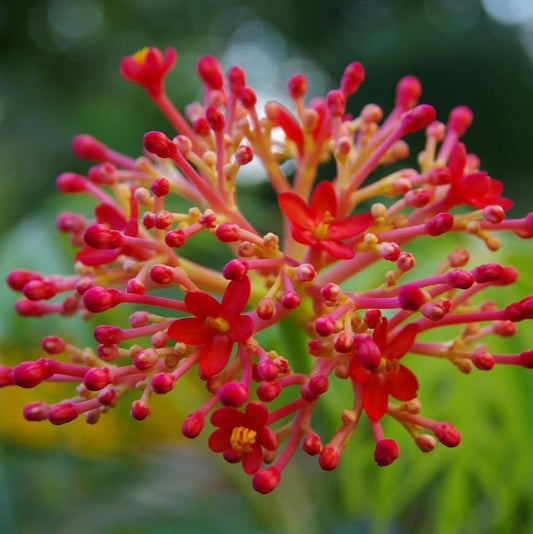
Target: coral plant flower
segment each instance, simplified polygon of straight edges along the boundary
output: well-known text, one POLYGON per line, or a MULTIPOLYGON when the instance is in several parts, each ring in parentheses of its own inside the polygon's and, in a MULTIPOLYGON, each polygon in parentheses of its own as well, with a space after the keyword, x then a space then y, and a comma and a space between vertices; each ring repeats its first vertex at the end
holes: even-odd
POLYGON ((245 342, 253 334, 253 324, 250 316, 241 314, 245 307, 251 292, 251 286, 248 276, 240 280, 230 282, 226 288, 220 303, 206 292, 193 290, 186 293, 184 300, 187 310, 196 316, 177 319, 171 324, 168 330, 168 335, 175 340, 188 344, 203 346, 199 358, 200 368, 204 376, 208 377, 218 373, 224 368, 230 358, 234 342, 245 342))
POLYGON ((336 219, 337 209, 337 199, 333 185, 327 181, 322 181, 315 188, 312 194, 309 206, 304 202, 300 196, 293 192, 282 192, 278 197, 279 206, 284 215, 288 218, 291 224, 291 233, 293 238, 300 243, 306 244, 314 248, 320 248, 333 257, 339 259, 352 259, 355 254, 353 250, 345 244, 341 240, 353 237, 365 231, 373 221, 372 216, 368 213, 352 215, 341 219, 336 219))
POLYGON ((254 401, 247 404, 246 408, 244 413, 232 407, 223 407, 215 411, 211 417, 212 424, 218 428, 210 435, 208 442, 210 449, 215 452, 223 452, 230 458, 239 458, 246 473, 253 474, 258 470, 263 461, 263 453, 262 448, 272 451, 277 448, 277 440, 273 431, 266 426, 268 418, 268 411, 265 405, 261 402, 254 401))
POLYGON ((394 338, 387 343, 387 333, 388 327, 386 317, 374 331, 373 339, 381 353, 381 361, 376 371, 370 371, 362 365, 357 355, 351 358, 350 365, 350 375, 353 380, 362 384, 362 394, 363 406, 367 414, 371 419, 378 420, 384 415, 387 409, 389 394, 397 400, 406 401, 415 399, 418 388, 418 381, 415 375, 406 367, 398 361, 408 352, 419 330, 418 325, 412 323, 403 328, 394 338))

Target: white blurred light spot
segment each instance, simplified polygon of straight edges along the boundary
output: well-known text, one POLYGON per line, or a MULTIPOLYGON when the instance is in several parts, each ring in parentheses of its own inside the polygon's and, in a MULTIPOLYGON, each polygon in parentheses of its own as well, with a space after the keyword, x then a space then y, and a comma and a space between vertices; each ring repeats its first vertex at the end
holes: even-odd
POLYGON ((103 17, 102 6, 98 0, 52 0, 48 3, 47 14, 51 29, 61 37, 71 40, 76 40, 87 36, 99 29, 103 21, 103 17))
POLYGON ((480 0, 487 14, 500 23, 510 25, 523 24, 529 19, 533 17, 533 0, 480 0))

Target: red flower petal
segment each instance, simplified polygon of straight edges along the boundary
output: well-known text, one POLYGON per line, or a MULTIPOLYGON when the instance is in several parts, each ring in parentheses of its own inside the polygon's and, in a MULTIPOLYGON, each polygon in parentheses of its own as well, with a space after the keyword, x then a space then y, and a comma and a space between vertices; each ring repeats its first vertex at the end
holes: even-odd
POLYGON ((265 426, 267 422, 268 418, 268 410, 266 406, 262 403, 257 401, 252 401, 246 406, 245 415, 246 423, 244 424, 250 428, 257 429, 265 426))
POLYGON ((416 337, 420 329, 418 325, 413 322, 402 329, 388 344, 384 351, 384 356, 389 359, 400 359, 408 352, 416 337))
POLYGON ((228 334, 231 340, 235 342, 244 342, 253 335, 254 329, 252 318, 247 315, 239 315, 232 323, 228 334))
POLYGON ((204 320, 194 317, 179 318, 171 324, 168 329, 168 335, 174 340, 193 345, 204 345, 210 342, 215 332, 211 329, 207 327, 204 320))
POLYGON ((457 143, 452 150, 449 160, 448 166, 451 172, 451 181, 452 187, 456 184, 463 174, 466 163, 466 149, 464 143, 457 143))
POLYGON ((256 472, 262 464, 263 460, 263 456, 261 448, 259 444, 255 443, 253 446, 252 451, 248 452, 243 452, 241 456, 241 461, 244 471, 248 474, 252 474, 256 472))
POLYGON ((335 240, 343 239, 353 237, 367 230, 374 220, 370 213, 362 213, 353 215, 341 220, 332 222, 328 227, 328 238, 335 240))
POLYGON ((232 322, 239 316, 244 309, 248 301, 251 291, 251 284, 248 277, 245 277, 240 280, 232 280, 227 286, 224 292, 221 304, 220 314, 226 319, 232 322))
POLYGON ((415 375, 407 367, 400 365, 398 371, 387 373, 388 387, 389 393, 395 398, 402 401, 408 401, 413 399, 416 397, 418 388, 418 381, 415 375))
POLYGON ((291 235, 297 242, 308 245, 312 247, 316 247, 319 246, 319 242, 311 231, 303 229, 299 229, 298 227, 293 226, 291 229, 291 235))
POLYGON ((319 245, 326 253, 335 258, 340 259, 351 259, 355 256, 355 252, 349 247, 338 241, 327 240, 319 241, 319 245))
POLYGON ((231 355, 233 343, 228 336, 222 335, 215 335, 210 341, 202 350, 199 356, 199 365, 203 374, 207 377, 217 374, 225 367, 231 355))
POLYGON ((245 415, 236 408, 232 407, 225 406, 214 411, 212 415, 210 420, 213 425, 219 427, 231 430, 235 427, 244 426, 245 419, 245 415))
POLYGON ((231 431, 226 429, 219 428, 210 435, 208 439, 208 445, 210 449, 214 452, 222 452, 226 450, 231 447, 230 441, 231 431))
POLYGON ((310 214, 308 206, 306 204, 300 196, 292 192, 285 192, 278 195, 278 203, 281 210, 291 223, 298 226, 303 229, 313 230, 315 226, 314 222, 310 214))
POLYGON ((221 307, 219 302, 213 297, 206 292, 191 290, 186 293, 184 300, 185 305, 188 311, 200 318, 204 318, 208 316, 219 317, 221 307))
POLYGON ((490 179, 487 173, 483 172, 475 172, 462 177, 459 181, 458 184, 459 189, 463 197, 467 202, 471 199, 479 199, 485 196, 490 190, 490 179))
POLYGON ((101 224, 105 224, 109 225, 112 229, 122 231, 126 228, 127 221, 123 214, 115 207, 109 204, 99 204, 95 209, 95 215, 97 222, 101 224))
POLYGON ((331 182, 326 181, 322 181, 318 183, 313 192, 311 198, 309 211, 312 218, 318 223, 322 222, 327 212, 331 217, 335 217, 337 210, 337 200, 335 190, 331 182))
POLYGON ((75 257, 76 261, 80 261, 82 263, 87 266, 96 266, 110 263, 116 259, 120 255, 121 251, 120 248, 111 250, 99 249, 94 249, 86 247, 77 252, 75 257))
POLYGON ((260 444, 266 449, 272 451, 276 449, 278 444, 276 435, 274 431, 267 427, 263 427, 258 433, 259 439, 260 444))
POLYGON ((383 317, 380 323, 374 330, 373 337, 374 342, 376 343, 382 352, 383 352, 387 344, 388 326, 388 321, 386 317, 383 317))
POLYGON ((351 379, 358 383, 362 383, 368 380, 370 376, 371 372, 362 365, 359 360, 358 356, 353 356, 350 361, 349 368, 349 374, 351 379))
POLYGON ((371 419, 378 420, 385 414, 388 404, 388 397, 387 382, 383 373, 373 373, 363 385, 363 395, 362 393, 363 406, 367 414, 371 419))

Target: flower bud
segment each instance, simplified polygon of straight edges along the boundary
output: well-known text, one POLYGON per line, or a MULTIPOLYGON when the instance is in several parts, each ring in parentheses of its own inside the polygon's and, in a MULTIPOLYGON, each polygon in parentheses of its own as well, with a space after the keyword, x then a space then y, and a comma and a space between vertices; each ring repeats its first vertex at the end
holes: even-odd
POLYGON ((248 271, 248 265, 246 261, 237 259, 234 259, 227 262, 222 271, 223 276, 228 280, 242 280, 246 275, 248 271))
POLYGON ((107 155, 107 147, 92 136, 87 134, 82 134, 74 137, 71 146, 72 150, 77 157, 87 160, 102 161, 106 159, 107 155))
POLYGON ((407 284, 400 287, 398 297, 399 307, 405 310, 414 311, 419 310, 422 305, 426 302, 426 295, 419 287, 414 284, 407 284))
POLYGON ((321 453, 322 447, 322 443, 319 435, 311 431, 307 433, 302 445, 302 449, 311 456, 315 456, 321 453))
POLYGON ((140 400, 137 400, 132 403, 130 413, 133 418, 139 421, 143 420, 151 414, 150 409, 147 403, 140 400))
POLYGON ((386 466, 392 464, 398 457, 400 453, 399 447, 395 440, 391 439, 380 439, 376 444, 374 452, 374 459, 376 463, 380 466, 386 466))
POLYGON ((49 407, 45 402, 36 401, 38 402, 33 402, 26 405, 23 410, 23 417, 28 421, 42 421, 48 419, 49 415, 49 407))
POLYGON ((48 378, 52 376, 53 373, 47 364, 46 359, 42 358, 36 361, 31 361, 23 362, 14 367, 12 374, 12 380, 17 385, 24 388, 33 388, 48 378))
POLYGON ((438 236, 443 234, 449 231, 453 228, 454 220, 453 216, 446 212, 443 212, 438 214, 429 220, 425 224, 425 228, 427 232, 430 236, 438 236))
POLYGON ((268 297, 263 297, 259 302, 257 308, 257 314, 260 319, 265 320, 270 320, 274 315, 276 311, 275 303, 272 299, 268 297))
POLYGON ((96 327, 94 331, 94 337, 97 342, 107 346, 110 345, 114 345, 120 343, 123 339, 123 331, 121 328, 111 325, 101 325, 96 327))
POLYGON ((345 69, 343 75, 341 79, 341 89, 346 97, 356 92, 361 84, 365 78, 365 73, 363 65, 359 62, 353 62, 348 65, 345 69))
POLYGON ((257 374, 260 379, 269 382, 273 380, 278 376, 279 372, 277 367, 272 360, 268 359, 262 359, 257 365, 257 374))
POLYGON ((205 424, 205 417, 203 413, 199 412, 194 412, 189 414, 183 423, 181 429, 184 436, 190 439, 196 438, 201 432, 205 424))
POLYGON ((461 440, 461 436, 458 430, 452 425, 446 422, 441 422, 434 431, 435 435, 440 442, 444 445, 448 447, 455 447, 459 444, 461 440))
POLYGON ((181 229, 175 229, 177 230, 172 230, 166 233, 164 239, 166 244, 170 247, 175 248, 179 248, 185 244, 186 240, 186 236, 185 232, 181 229))
POLYGON ((421 434, 416 436, 415 441, 419 449, 423 452, 429 452, 434 449, 436 445, 436 441, 434 437, 428 434, 421 434))
POLYGON ((333 333, 336 329, 335 320, 331 317, 326 315, 318 318, 315 322, 315 330, 319 335, 324 337, 328 336, 333 333))
POLYGON ((42 276, 38 273, 22 269, 15 269, 9 273, 6 279, 7 283, 13 290, 18 291, 22 291, 23 287, 30 281, 35 280, 42 280, 42 276))
POLYGON ((105 367, 95 367, 88 370, 85 375, 83 379, 83 383, 88 390, 93 391, 99 391, 106 387, 111 382, 112 378, 112 374, 109 368, 105 367))
POLYGON ((216 232, 216 236, 220 241, 225 242, 232 242, 240 240, 240 228, 238 225, 230 223, 223 223, 217 227, 216 232))
POLYGON ((237 66, 234 66, 227 70, 226 76, 228 87, 232 94, 238 96, 241 90, 246 84, 246 76, 244 70, 237 66))
POLYGON ((287 290, 282 296, 280 301, 283 307, 290 310, 295 308, 299 306, 300 302, 300 296, 296 291, 292 290, 287 290))
POLYGON ((451 110, 449 117, 448 124, 448 129, 455 132, 460 137, 464 134, 466 130, 471 124, 473 120, 473 114, 471 110, 466 106, 462 105, 455 108, 451 110))
POLYGON ((74 403, 68 402, 62 402, 55 405, 50 406, 49 411, 48 418, 51 423, 55 425, 60 425, 65 424, 77 418, 78 412, 74 403))
POLYGON ((162 372, 154 375, 151 380, 151 383, 154 393, 159 394, 165 394, 169 392, 173 389, 176 380, 172 374, 162 372))
POLYGON ((161 158, 170 158, 177 153, 177 147, 164 133, 157 131, 150 131, 144 134, 143 143, 146 150, 151 153, 161 158))
POLYGON ((254 489, 260 493, 267 494, 271 492, 276 488, 279 483, 281 476, 280 472, 277 468, 272 466, 265 469, 256 472, 253 477, 252 482, 254 489))
POLYGON ((65 341, 61 338, 57 336, 45 336, 42 340, 41 345, 43 349, 49 354, 59 354, 65 351, 66 347, 65 341))
POLYGON ((233 381, 225 384, 218 390, 218 396, 221 403, 227 406, 231 406, 238 407, 245 403, 249 397, 249 389, 241 382, 233 381))
POLYGON ((197 71, 198 75, 204 83, 209 89, 222 89, 223 85, 223 79, 222 68, 218 60, 212 56, 202 56, 197 63, 197 71))
POLYGON ((340 454, 337 448, 331 445, 325 445, 322 449, 319 455, 319 464, 322 469, 327 471, 334 470, 337 466, 339 462, 340 458, 340 454))
POLYGON ((377 344, 373 341, 371 337, 366 334, 360 334, 355 337, 355 345, 358 352, 359 358, 361 365, 370 371, 374 371, 379 367, 381 360, 381 352, 377 344))
POLYGON ((241 89, 239 94, 239 98, 242 104, 246 109, 250 110, 254 108, 257 102, 257 97, 255 92, 250 87, 246 86, 241 89))
POLYGON ((235 152, 234 156, 239 165, 243 166, 249 164, 253 159, 254 155, 253 151, 251 147, 247 145, 240 145, 235 152))
POLYGON ((408 110, 412 108, 417 104, 422 92, 422 87, 420 81, 414 76, 409 75, 402 78, 398 83, 396 87, 396 96, 395 105, 404 110, 408 110))
POLYGON ((97 249, 115 249, 120 247, 122 243, 122 234, 119 232, 111 229, 107 226, 103 224, 96 224, 90 226, 85 230, 84 237, 85 242, 89 247, 97 249))
POLYGON ((60 174, 56 180, 56 188, 60 191, 64 193, 77 193, 86 191, 87 182, 84 176, 69 172, 60 174))
POLYGON ((89 312, 97 313, 105 311, 116 306, 120 303, 118 290, 113 289, 109 289, 102 287, 96 286, 89 289, 83 294, 83 301, 86 308, 89 312))
POLYGON ((264 402, 270 402, 276 398, 282 390, 281 386, 276 380, 271 382, 264 382, 260 384, 256 390, 257 397, 264 402))
POLYGON ((224 130, 225 125, 225 121, 223 113, 217 108, 213 106, 209 106, 206 111, 206 118, 212 130, 216 132, 220 132, 224 130))

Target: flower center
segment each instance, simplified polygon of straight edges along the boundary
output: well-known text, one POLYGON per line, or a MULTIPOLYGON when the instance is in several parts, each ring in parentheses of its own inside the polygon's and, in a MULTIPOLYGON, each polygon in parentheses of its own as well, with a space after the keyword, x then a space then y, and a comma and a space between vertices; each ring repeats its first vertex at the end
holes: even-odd
POLYGON ((148 53, 149 49, 149 47, 145 47, 138 51, 132 56, 135 61, 141 65, 144 65, 147 53, 148 53))
POLYGON ((328 234, 328 224, 324 222, 320 222, 316 228, 314 234, 316 238, 316 239, 321 240, 326 239, 328 234))
POLYGON ((230 439, 230 441, 232 448, 241 453, 246 452, 252 452, 252 447, 255 443, 255 440, 257 433, 255 430, 247 428, 248 427, 238 426, 233 429, 230 439))
POLYGON ((224 318, 220 317, 214 317, 208 316, 206 319, 207 326, 213 329, 222 334, 227 333, 230 327, 229 323, 224 318))

